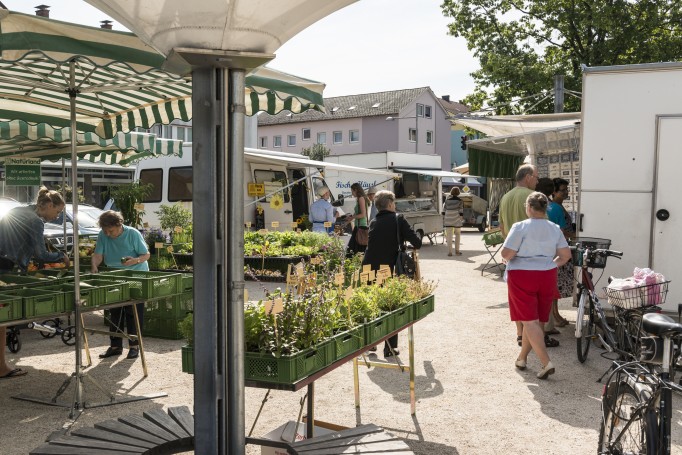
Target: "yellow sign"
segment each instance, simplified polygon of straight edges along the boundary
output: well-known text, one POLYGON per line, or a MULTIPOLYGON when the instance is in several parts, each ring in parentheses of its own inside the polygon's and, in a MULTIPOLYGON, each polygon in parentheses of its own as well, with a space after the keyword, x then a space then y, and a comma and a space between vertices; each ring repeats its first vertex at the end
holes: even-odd
POLYGON ((249 228, 252 226, 252 222, 248 221, 246 223, 245 221, 245 225, 248 229, 249 228))
POLYGON ((382 274, 377 273, 376 278, 376 285, 382 285, 384 281, 384 278, 382 274))
POLYGON ((468 193, 470 192, 470 188, 466 185, 462 188, 462 192, 464 193, 468 193))
POLYGON ((271 223, 271 227, 274 228, 279 228, 279 223, 280 225, 279 221, 272 221, 271 223))
POLYGON ((160 249, 163 248, 163 243, 161 242, 155 242, 154 246, 155 246, 156 249, 160 249))
POLYGON ((384 280, 390 277, 391 275, 390 269, 388 268, 384 268, 386 269, 381 269, 376 273, 377 279, 378 281, 379 277, 381 277, 383 281, 384 280))
POLYGON ((134 209, 137 211, 143 211, 144 209, 144 204, 140 203, 136 203, 135 205, 134 203, 134 209))
POLYGON ((247 190, 248 195, 253 197, 257 196, 261 196, 265 195, 265 188, 264 184, 252 183, 248 183, 247 190))
POLYGON ((299 233, 303 232, 302 231, 300 228, 296 228, 296 232, 299 233))
POLYGON ((332 223, 328 221, 326 221, 326 223, 325 221, 323 225, 324 227, 325 228, 330 228, 332 225, 332 223))
POLYGON ((261 229, 257 232, 262 235, 266 235, 268 232, 268 230, 266 229, 261 229))
POLYGON ((365 273, 369 272, 371 269, 371 264, 365 264, 364 266, 363 264, 362 272, 365 273))
POLYGON ((300 277, 304 276, 304 267, 302 263, 298 263, 296 266, 296 275, 300 277))

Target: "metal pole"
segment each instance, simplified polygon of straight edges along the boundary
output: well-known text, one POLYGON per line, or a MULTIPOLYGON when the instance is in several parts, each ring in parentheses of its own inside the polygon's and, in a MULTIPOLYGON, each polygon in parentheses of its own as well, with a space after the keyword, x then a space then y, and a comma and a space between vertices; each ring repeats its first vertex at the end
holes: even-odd
POLYGON ((415 107, 415 154, 418 154, 418 118, 416 105, 415 107))
MULTIPOLYGON (((82 336, 80 298, 80 281, 79 254, 75 254, 73 262, 74 270, 74 313, 76 346, 75 353, 75 385, 74 400, 69 417, 73 418, 75 411, 81 410, 83 406, 83 394, 81 377, 82 359, 82 336)), ((71 149, 71 170, 73 218, 73 237, 75 242, 78 237, 78 220, 77 181, 77 168, 76 129, 77 125, 76 120, 76 99, 77 93, 75 79, 75 60, 70 60, 70 76, 69 85, 70 107, 71 149)), ((66 215, 63 220, 66 224, 66 215)))
POLYGON ((223 231, 227 252, 226 282, 229 287, 229 296, 227 314, 227 364, 226 378, 228 421, 227 432, 229 436, 227 453, 238 455, 245 455, 245 407, 244 360, 244 252, 243 240, 244 230, 244 149, 245 97, 245 71, 241 69, 229 69, 229 96, 225 108, 228 112, 228 126, 225 130, 228 147, 225 190, 225 212, 229 217, 224 220, 223 231))
POLYGON ((554 113, 562 113, 564 110, 564 75, 555 75, 554 78, 554 113))

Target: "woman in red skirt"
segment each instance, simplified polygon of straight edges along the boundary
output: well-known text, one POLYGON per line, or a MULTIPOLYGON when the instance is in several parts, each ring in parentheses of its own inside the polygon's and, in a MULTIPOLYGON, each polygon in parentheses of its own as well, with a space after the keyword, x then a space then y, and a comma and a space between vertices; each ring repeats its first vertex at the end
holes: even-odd
POLYGON ((501 253, 506 265, 508 293, 511 320, 522 322, 523 328, 522 349, 515 363, 516 367, 522 370, 526 368, 528 355, 532 348, 541 362, 542 368, 536 376, 540 379, 545 379, 556 371, 545 349, 543 324, 547 322, 557 287, 557 268, 570 260, 571 254, 564 236, 558 226, 546 219, 548 200, 545 195, 539 192, 534 192, 528 196, 525 206, 528 219, 514 224, 505 240, 501 253))

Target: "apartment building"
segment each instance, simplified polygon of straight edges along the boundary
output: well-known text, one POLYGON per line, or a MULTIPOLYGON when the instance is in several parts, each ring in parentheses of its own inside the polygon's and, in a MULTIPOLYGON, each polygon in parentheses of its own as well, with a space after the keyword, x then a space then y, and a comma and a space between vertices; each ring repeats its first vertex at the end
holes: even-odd
POLYGON ((332 155, 363 153, 379 151, 398 151, 429 155, 441 155, 442 170, 451 170, 451 123, 445 118, 449 115, 429 87, 326 98, 324 101, 326 112, 310 111, 295 115, 285 111, 275 115, 258 115, 258 148, 297 153, 316 144, 322 144, 330 150, 332 155))

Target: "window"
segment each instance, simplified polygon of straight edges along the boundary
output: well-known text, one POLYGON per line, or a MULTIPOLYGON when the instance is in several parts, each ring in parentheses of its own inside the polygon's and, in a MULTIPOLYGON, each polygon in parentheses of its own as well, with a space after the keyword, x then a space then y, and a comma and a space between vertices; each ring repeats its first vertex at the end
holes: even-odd
POLYGON ((187 126, 172 126, 173 134, 173 138, 176 139, 181 140, 185 142, 192 142, 192 128, 187 126))
POLYGON ((168 183, 168 202, 187 201, 192 201, 192 169, 191 165, 186 167, 169 168, 168 183))
POLYGON ((416 113, 417 117, 424 117, 424 105, 419 103, 417 103, 416 108, 416 113))
POLYGON ((273 147, 278 148, 280 148, 282 145, 282 140, 281 136, 274 136, 273 139, 273 147))
POLYGON ((303 128, 302 131, 302 140, 310 140, 311 138, 311 132, 310 128, 303 128))
POLYGON ((416 142, 417 137, 417 133, 416 129, 412 128, 410 128, 408 134, 408 140, 411 142, 416 142))
POLYGON ((341 144, 343 143, 342 132, 340 131, 334 131, 333 134, 333 144, 341 144))
POLYGON ((140 171, 140 178, 139 176, 140 183, 152 185, 152 191, 147 197, 143 199, 143 202, 160 202, 162 199, 163 170, 159 168, 160 169, 149 169, 140 171))
POLYGON ((360 140, 360 135, 359 130, 350 130, 349 133, 349 142, 352 143, 358 143, 360 140))
POLYGON ((427 105, 425 106, 424 107, 424 117, 430 119, 432 116, 432 107, 427 105))
POLYGON ((429 144, 433 144, 433 131, 427 130, 426 135, 426 143, 429 144))
POLYGON ((267 148, 267 137, 260 137, 259 140, 259 147, 262 148, 267 148))
POLYGON ((317 135, 317 143, 320 144, 326 144, 326 132, 318 132, 317 135))
POLYGON ((287 135, 287 146, 291 147, 296 145, 296 135, 287 135))
MULTIPOLYGON (((263 183, 265 186, 265 190, 266 194, 271 193, 279 188, 285 188, 288 184, 287 177, 285 173, 281 171, 267 170, 256 169, 254 172, 254 176, 256 183, 263 183)), ((285 203, 289 203, 291 200, 288 188, 281 191, 285 203)), ((266 203, 270 203, 271 197, 265 199, 266 203)))

